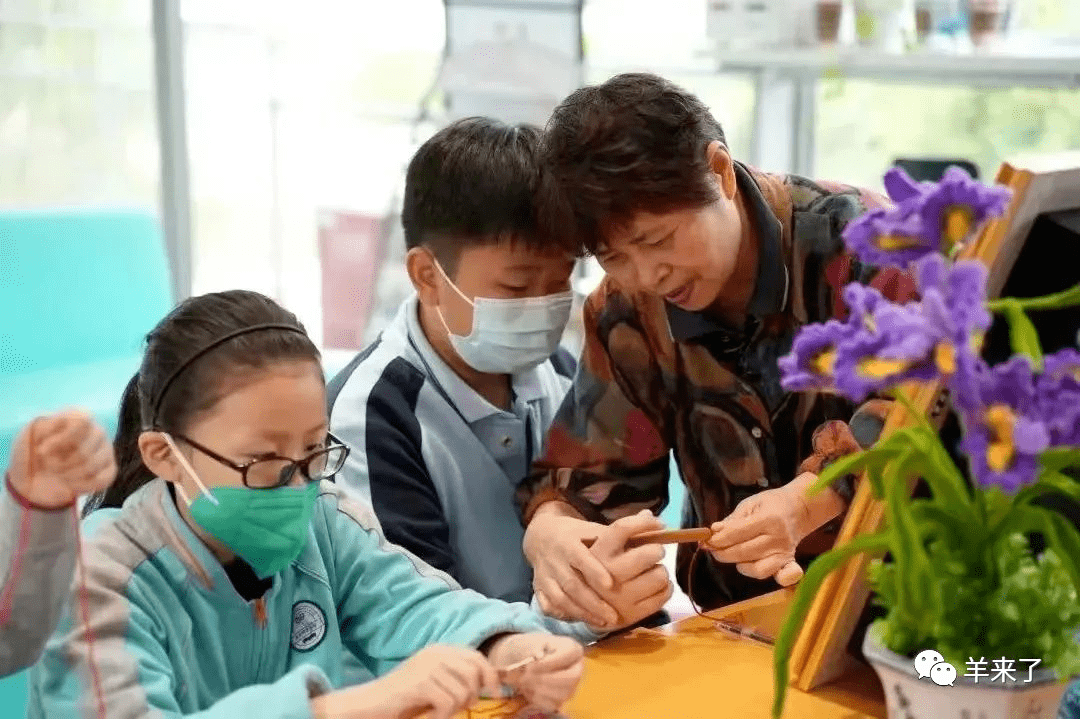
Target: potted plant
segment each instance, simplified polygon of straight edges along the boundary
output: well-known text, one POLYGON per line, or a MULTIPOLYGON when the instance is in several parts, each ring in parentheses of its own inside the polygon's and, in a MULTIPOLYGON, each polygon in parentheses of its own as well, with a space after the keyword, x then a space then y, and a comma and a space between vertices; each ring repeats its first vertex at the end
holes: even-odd
POLYGON ((891 52, 902 52, 908 40, 912 37, 914 29, 914 10, 910 0, 854 0, 856 35, 861 45, 891 52))
POLYGON ((833 549, 813 561, 798 588, 775 645, 775 719, 781 716, 788 679, 788 661, 797 633, 822 580, 856 553, 892 558, 872 560, 868 579, 885 616, 869 627, 863 651, 885 686, 889 717, 897 719, 932 717, 1054 717, 1067 680, 1080 672, 1080 647, 1075 638, 1080 621, 1080 534, 1064 516, 1039 504, 1039 497, 1056 492, 1080 500, 1075 471, 1080 465, 1080 352, 1068 349, 1044 357, 1028 311, 1080 305, 1080 286, 1045 298, 986 300, 986 269, 979 261, 954 259, 989 217, 1003 213, 1011 195, 1007 188, 979 184, 958 168, 950 168, 939 183, 916 183, 897 168, 886 174, 885 185, 895 205, 865 213, 845 229, 845 243, 866 265, 898 267, 910 273, 919 288, 918 301, 894 304, 870 287, 852 283, 842 290, 849 318, 802 327, 780 368, 788 389, 833 391, 857 402, 871 395, 891 395, 919 420, 862 451, 833 462, 819 477, 818 490, 846 474, 862 472, 885 509, 885 529, 833 549), (936 428, 897 389, 902 383, 943 381, 964 430, 959 446, 962 469, 944 445, 936 428), (1009 323, 1013 357, 991 368, 979 355, 993 313, 1003 313, 1009 323), (930 496, 913 498, 909 487, 922 478, 930 496), (1032 546, 1033 536, 1042 537, 1042 552, 1032 546))

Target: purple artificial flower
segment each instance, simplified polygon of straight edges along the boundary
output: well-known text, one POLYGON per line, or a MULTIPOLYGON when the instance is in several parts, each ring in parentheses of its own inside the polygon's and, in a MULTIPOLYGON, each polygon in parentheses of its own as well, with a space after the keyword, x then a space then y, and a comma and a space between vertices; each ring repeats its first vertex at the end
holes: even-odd
POLYGON ((1035 377, 1026 357, 1014 357, 1008 361, 991 368, 980 362, 976 378, 979 404, 961 409, 965 429, 961 447, 968 456, 972 473, 978 484, 985 486, 998 486, 1010 494, 1025 485, 1034 482, 1039 472, 1038 455, 1049 445, 1050 435, 1039 406, 1035 377))
POLYGON ((903 267, 936 249, 929 246, 923 235, 922 218, 914 209, 917 200, 911 200, 889 208, 875 208, 848 223, 842 235, 848 249, 865 263, 876 266, 890 266, 903 267))
POLYGON ((1073 349, 1065 349, 1044 357, 1044 369, 1037 382, 1040 407, 1050 432, 1050 445, 1055 446, 1080 446, 1080 352, 1073 349))
MULTIPOLYGON (((888 302, 876 302, 861 323, 867 329, 847 335, 837 346, 834 375, 837 391, 855 401, 861 401, 870 393, 911 380, 929 381, 944 376, 965 405, 976 401, 977 391, 974 385, 978 346, 992 319, 985 305, 986 268, 978 262, 949 263, 942 255, 932 254, 921 259, 916 266, 916 277, 922 300, 901 305, 888 302)), ((866 289, 857 283, 844 287, 845 300, 854 305, 866 289)))
POLYGON ((915 273, 920 293, 923 314, 939 333, 935 349, 934 361, 942 375, 946 377, 956 403, 960 406, 976 405, 978 392, 975 379, 978 356, 984 335, 991 325, 993 319, 986 307, 987 268, 981 262, 972 260, 959 261, 951 264, 942 256, 935 253, 925 257, 916 264, 915 273))
POLYGON ((964 170, 956 166, 950 166, 945 172, 940 182, 931 190, 921 196, 918 209, 924 228, 925 236, 935 241, 937 247, 944 249, 947 254, 955 246, 965 243, 978 227, 990 217, 1004 214, 1013 192, 1007 187, 996 185, 986 185, 975 180, 964 170))
POLYGON ((895 203, 901 203, 924 194, 933 189, 933 184, 928 182, 919 182, 913 179, 901 167, 893 167, 885 173, 883 183, 889 197, 895 203))
POLYGON ((987 218, 1003 214, 1011 196, 1011 190, 1003 186, 987 186, 973 179, 963 170, 955 166, 947 169, 939 183, 916 182, 900 168, 892 168, 885 174, 884 185, 896 206, 871 210, 849 224, 843 234, 846 246, 863 261, 871 265, 904 267, 930 253, 950 254, 955 247, 964 243, 987 218))
POLYGON ((837 345, 853 331, 849 324, 834 320, 828 322, 811 324, 802 327, 794 339, 791 352, 778 360, 778 365, 781 372, 781 384, 784 389, 790 391, 825 390, 833 388, 833 373, 837 351, 837 345))
POLYGON ((782 386, 788 391, 829 390, 834 389, 834 367, 841 346, 857 335, 871 332, 868 320, 874 308, 888 302, 878 290, 864 285, 855 284, 845 287, 843 297, 850 311, 847 320, 835 320, 807 325, 801 328, 794 339, 791 353, 779 359, 782 386))
POLYGON ((838 392, 853 401, 860 402, 872 393, 910 379, 932 379, 937 375, 932 360, 933 350, 937 332, 918 311, 916 302, 903 305, 887 303, 876 308, 869 320, 874 329, 861 332, 848 338, 840 345, 835 366, 835 384, 838 392))

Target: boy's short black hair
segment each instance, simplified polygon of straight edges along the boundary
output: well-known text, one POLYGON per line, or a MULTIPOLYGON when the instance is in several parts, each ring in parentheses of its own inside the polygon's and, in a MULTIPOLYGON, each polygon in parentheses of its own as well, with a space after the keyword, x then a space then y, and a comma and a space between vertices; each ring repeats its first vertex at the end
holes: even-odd
POLYGON ((430 248, 449 276, 454 276, 459 255, 463 248, 508 240, 519 241, 542 251, 550 248, 538 230, 534 203, 539 177, 538 154, 541 129, 527 124, 510 125, 491 118, 473 117, 457 121, 440 130, 422 145, 411 160, 407 170, 402 215, 407 249, 423 246, 430 248))
POLYGON ((543 176, 538 195, 539 224, 544 232, 563 241, 572 252, 594 253, 611 230, 625 225, 639 212, 661 213, 705 205, 717 199, 717 188, 706 159, 706 148, 714 139, 727 146, 722 127, 701 100, 668 80, 650 73, 628 73, 613 77, 601 85, 584 87, 574 92, 557 107, 547 125, 541 156, 543 176))

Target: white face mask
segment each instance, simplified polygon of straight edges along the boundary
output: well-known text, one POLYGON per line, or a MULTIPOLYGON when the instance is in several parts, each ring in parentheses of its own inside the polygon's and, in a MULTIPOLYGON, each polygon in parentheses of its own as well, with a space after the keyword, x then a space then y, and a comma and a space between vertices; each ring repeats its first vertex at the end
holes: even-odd
POLYGON ((472 330, 468 336, 455 335, 447 325, 440 308, 436 310, 448 333, 451 344, 463 361, 480 373, 515 374, 540 365, 556 351, 570 316, 574 296, 572 291, 545 296, 516 299, 468 298, 449 278, 436 260, 436 265, 450 286, 473 307, 472 330))

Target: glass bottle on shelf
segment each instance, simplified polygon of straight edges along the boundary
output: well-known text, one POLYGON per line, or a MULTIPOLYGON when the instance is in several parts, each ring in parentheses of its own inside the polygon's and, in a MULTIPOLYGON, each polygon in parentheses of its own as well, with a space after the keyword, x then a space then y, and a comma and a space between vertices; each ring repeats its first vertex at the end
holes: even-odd
POLYGON ((941 41, 957 34, 966 24, 965 9, 959 0, 915 0, 915 25, 916 39, 920 45, 932 45, 939 46, 941 41))
POLYGON ((816 7, 816 17, 817 39, 820 44, 829 46, 838 44, 840 40, 844 6, 842 0, 817 0, 816 7))
MULTIPOLYGON (((968 24, 971 42, 976 47, 985 47, 996 43, 1006 38, 1016 26, 1021 3, 1017 0, 967 0, 968 24)), ((1076 0, 1068 0, 1070 4, 1076 0)))

